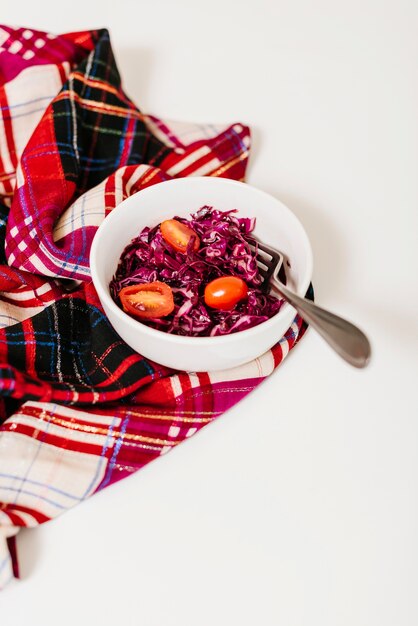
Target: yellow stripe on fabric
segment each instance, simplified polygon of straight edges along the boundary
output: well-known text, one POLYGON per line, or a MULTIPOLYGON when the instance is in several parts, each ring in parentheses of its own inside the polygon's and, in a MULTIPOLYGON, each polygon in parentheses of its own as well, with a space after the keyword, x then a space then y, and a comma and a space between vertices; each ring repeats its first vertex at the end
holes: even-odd
POLYGON ((161 175, 161 170, 157 169, 154 169, 151 165, 150 167, 150 171, 139 178, 136 182, 140 181, 141 185, 144 185, 149 183, 152 179, 153 178, 158 175, 161 175))
MULTIPOLYGON (((122 417, 131 416, 143 418, 170 421, 177 421, 189 423, 195 422, 200 423, 207 423, 223 412, 221 411, 199 411, 199 414, 211 416, 206 418, 188 417, 184 417, 187 415, 194 415, 196 412, 175 408, 176 414, 170 413, 150 413, 131 410, 125 410, 121 409, 119 412, 122 417)), ((82 419, 87 419, 90 414, 79 411, 80 415, 82 419), (83 418, 84 415, 88 416, 83 418)), ((39 416, 28 412, 26 408, 25 414, 39 419, 39 416)), ((47 409, 43 409, 44 413, 49 417, 51 414, 47 409)), ((77 419, 77 414, 73 417, 69 415, 67 419, 77 419)), ((28 408, 35 403, 28 403, 28 408)), ((94 414, 99 418, 102 416, 99 414, 94 414)), ((75 414, 78 409, 74 409, 75 414)))
POLYGON ((220 176, 226 171, 241 161, 248 157, 249 153, 247 149, 246 151, 237 157, 236 157, 222 166, 210 173, 209 176, 220 176))
POLYGON ((76 93, 69 90, 62 91, 55 99, 54 102, 55 102, 69 98, 80 104, 84 105, 85 107, 94 112, 107 114, 119 117, 133 117, 139 120, 143 121, 144 117, 143 114, 136 110, 108 104, 82 98, 76 93))
POLYGON ((123 94, 116 88, 98 78, 94 79, 89 78, 85 75, 79 72, 75 71, 70 75, 74 78, 86 85, 91 87, 100 89, 109 93, 111 93, 119 97, 123 94))
POLYGON ((120 439, 130 441, 136 441, 163 446, 170 445, 176 445, 180 442, 177 442, 170 440, 148 437, 141 435, 129 433, 121 433, 116 430, 111 431, 106 428, 102 428, 94 426, 83 425, 73 422, 61 419, 55 416, 49 416, 48 423, 52 423, 61 426, 70 430, 75 430, 87 433, 109 435, 116 439, 120 439))

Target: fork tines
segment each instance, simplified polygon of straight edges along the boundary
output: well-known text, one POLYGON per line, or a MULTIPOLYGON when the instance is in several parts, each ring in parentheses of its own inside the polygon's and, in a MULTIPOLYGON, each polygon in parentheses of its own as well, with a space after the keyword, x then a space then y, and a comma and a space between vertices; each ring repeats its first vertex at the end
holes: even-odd
POLYGON ((257 238, 253 237, 254 244, 250 243, 250 248, 257 253, 257 264, 263 280, 262 286, 267 287, 271 278, 274 273, 278 273, 283 262, 283 258, 281 254, 273 248, 259 241, 257 238))

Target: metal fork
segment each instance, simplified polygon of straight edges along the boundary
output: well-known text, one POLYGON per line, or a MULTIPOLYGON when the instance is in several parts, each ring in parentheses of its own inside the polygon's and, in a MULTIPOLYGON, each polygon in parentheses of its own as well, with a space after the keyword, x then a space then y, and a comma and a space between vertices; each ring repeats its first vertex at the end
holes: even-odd
POLYGON ((364 368, 370 360, 371 350, 370 344, 365 334, 358 328, 351 323, 336 315, 320 307, 309 300, 297 295, 284 285, 279 276, 285 269, 285 255, 279 251, 253 237, 257 245, 257 262, 260 274, 263 278, 262 286, 268 287, 269 285, 291 304, 306 322, 316 329, 317 331, 340 356, 352 365, 358 368, 364 368))

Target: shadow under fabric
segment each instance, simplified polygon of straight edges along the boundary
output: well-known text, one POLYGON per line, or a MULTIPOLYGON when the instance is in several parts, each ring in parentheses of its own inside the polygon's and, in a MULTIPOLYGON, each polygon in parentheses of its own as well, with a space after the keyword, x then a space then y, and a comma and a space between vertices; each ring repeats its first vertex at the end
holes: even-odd
POLYGON ((140 112, 124 93, 106 30, 54 35, 27 28, 0 27, 0 251, 0 589, 19 574, 14 539, 20 527, 33 527, 60 515, 94 493, 132 473, 179 444, 242 399, 280 364, 307 328, 299 316, 272 350, 245 366, 219 373, 187 373, 170 370, 141 357, 125 344, 108 323, 91 282, 88 260, 90 247, 96 229, 109 212, 124 199, 150 185, 175 177, 205 175, 244 180, 250 144, 249 128, 240 123, 216 126, 168 122, 140 112), (70 293, 67 279, 79 280, 79 286, 70 293))

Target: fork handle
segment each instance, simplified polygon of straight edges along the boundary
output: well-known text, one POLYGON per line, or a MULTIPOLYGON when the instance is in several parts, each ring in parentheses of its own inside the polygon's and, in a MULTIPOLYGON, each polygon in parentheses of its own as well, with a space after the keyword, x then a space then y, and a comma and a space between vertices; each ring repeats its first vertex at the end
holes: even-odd
POLYGON ((370 359, 371 353, 371 349, 369 341, 364 333, 354 325, 346 320, 320 307, 311 301, 297 295, 287 288, 279 281, 273 278, 271 280, 272 287, 290 303, 307 323, 317 330, 317 331, 339 355, 349 363, 358 368, 362 368, 366 366, 370 359))

